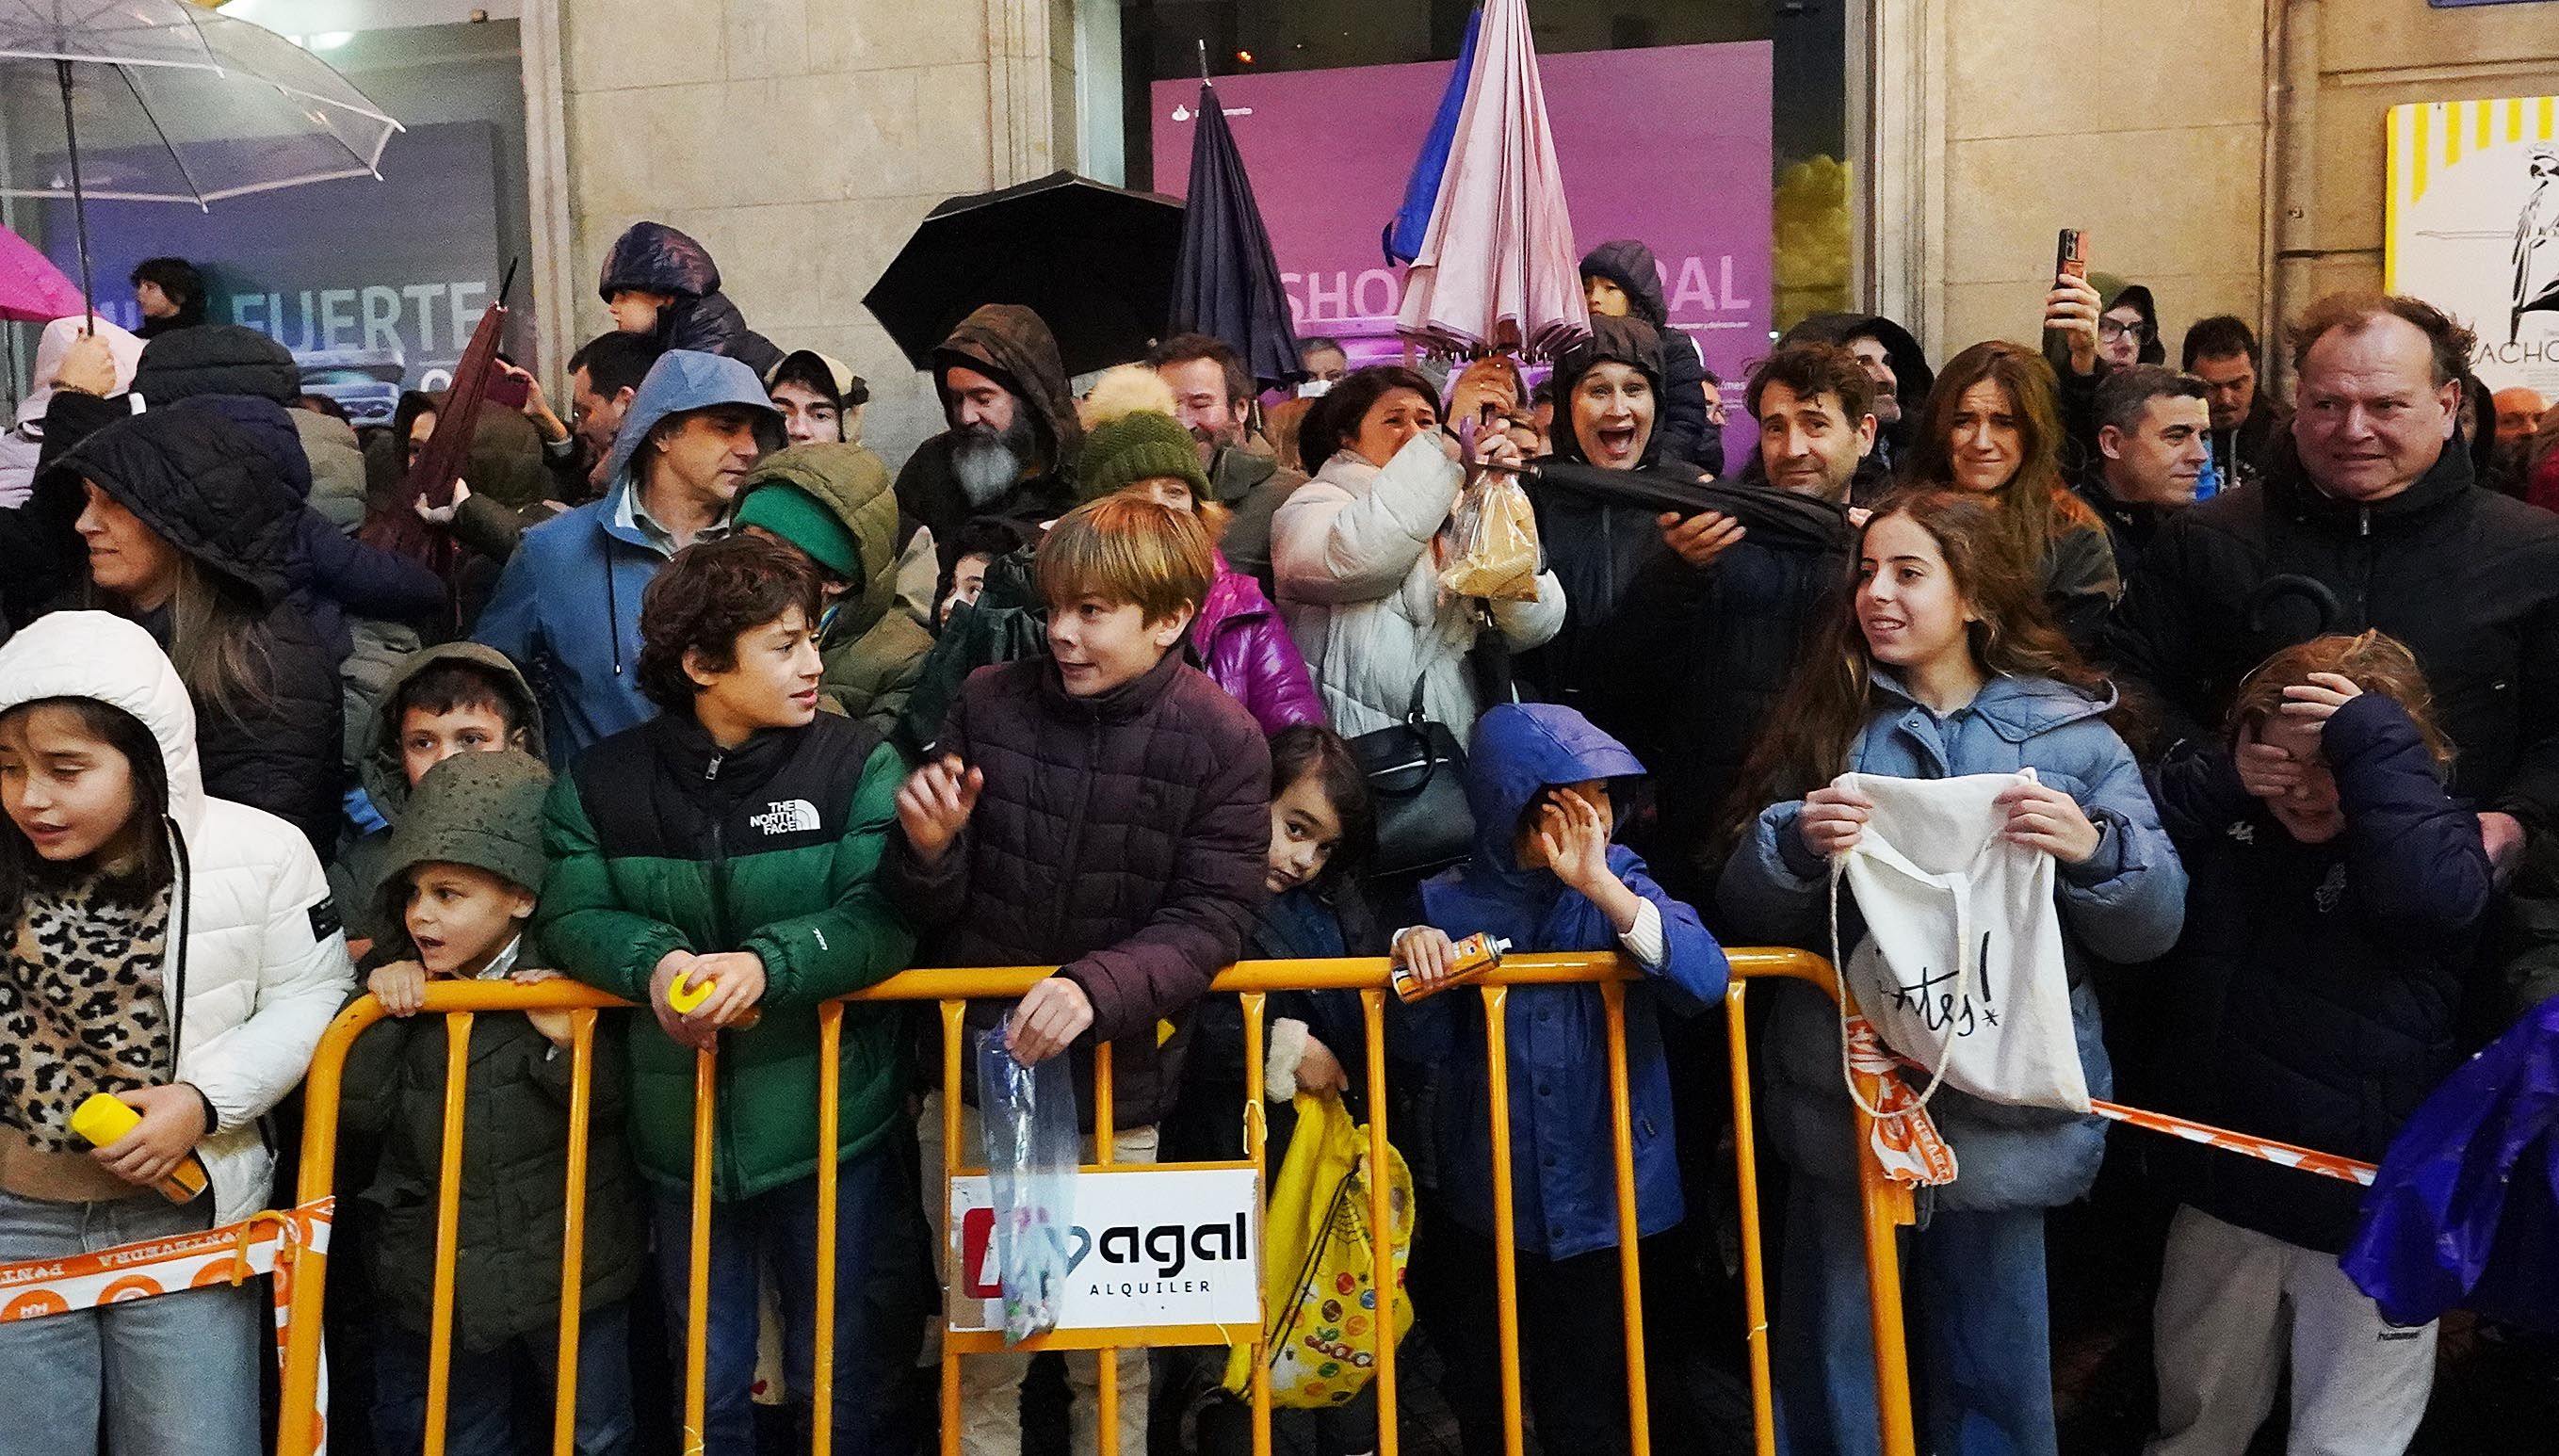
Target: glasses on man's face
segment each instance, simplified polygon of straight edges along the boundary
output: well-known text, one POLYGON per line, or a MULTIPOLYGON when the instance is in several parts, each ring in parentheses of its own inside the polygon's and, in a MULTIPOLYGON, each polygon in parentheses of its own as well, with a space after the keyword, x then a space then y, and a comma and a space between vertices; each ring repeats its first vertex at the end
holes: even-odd
POLYGON ((2141 337, 2145 333, 2139 320, 2123 321, 2108 317, 2101 317, 2099 324, 2099 333, 2101 340, 2112 342, 2128 336, 2141 337))

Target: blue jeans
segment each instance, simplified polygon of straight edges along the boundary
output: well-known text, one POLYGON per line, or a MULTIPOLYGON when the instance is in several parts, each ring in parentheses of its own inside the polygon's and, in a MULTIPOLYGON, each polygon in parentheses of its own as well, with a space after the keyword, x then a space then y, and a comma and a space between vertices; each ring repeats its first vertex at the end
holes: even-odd
MULTIPOLYGON (((1944 1456, 2056 1456, 2041 1209, 1935 1213, 1925 1227, 1905 1234, 1902 1262, 1919 1448, 1944 1456)), ((1856 1190, 1798 1175, 1790 1189, 1784 1233, 1783 1281, 1774 1333, 1781 1449, 1790 1456, 1871 1456, 1880 1449, 1868 1286, 1856 1190)))
MULTIPOLYGON (((917 1186, 912 1165, 887 1144, 840 1164, 836 1225, 833 1448, 840 1456, 884 1456, 912 1449, 916 1436, 890 1393, 904 1387, 916 1359, 925 1311, 890 1291, 903 1274, 900 1245, 916 1226, 917 1186)), ((751 1390, 757 1354, 760 1269, 771 1263, 782 1305, 786 1388, 795 1399, 807 1400, 814 1389, 817 1209, 818 1180, 816 1176, 743 1200, 713 1204, 709 1244, 705 1421, 701 1449, 709 1456, 752 1456, 755 1445, 751 1390)), ((675 1395, 680 1418, 691 1201, 687 1190, 652 1186, 652 1219, 678 1383, 675 1395)))
MULTIPOLYGON (((258 1281, 235 1287, 222 1285, 0 1325, 0 1456, 90 1456, 101 1448, 111 1456, 255 1456, 262 1450, 258 1360, 273 1349, 258 1281)), ((201 1232, 211 1226, 211 1197, 178 1207, 148 1190, 111 1203, 51 1203, 0 1193, 0 1262, 76 1256, 124 1243, 201 1232)))
MULTIPOLYGON (((557 1379, 557 1327, 550 1325, 486 1352, 453 1349, 446 1399, 446 1456, 509 1456, 519 1449, 550 1448, 548 1416, 557 1379), (545 1419, 534 1439, 519 1440, 514 1421, 513 1379, 520 1370, 538 1377, 545 1419)), ((626 1306, 618 1302, 583 1312, 579 1330, 574 1447, 579 1456, 625 1456, 634 1439, 626 1306)), ((403 1456, 423 1449, 431 1341, 387 1323, 377 1331, 373 1418, 376 1445, 388 1456, 403 1456)))

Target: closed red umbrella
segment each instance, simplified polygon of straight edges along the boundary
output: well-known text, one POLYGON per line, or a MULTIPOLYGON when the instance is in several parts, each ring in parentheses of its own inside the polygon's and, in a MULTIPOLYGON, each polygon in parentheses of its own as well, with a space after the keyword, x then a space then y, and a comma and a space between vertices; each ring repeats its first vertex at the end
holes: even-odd
POLYGON ((15 322, 47 322, 54 319, 80 315, 84 310, 81 293, 53 262, 28 241, 10 229, 0 228, 0 320, 15 322))
POLYGON ((1513 347, 1531 357, 1552 357, 1589 331, 1575 243, 1524 0, 1488 0, 1482 14, 1467 90, 1428 231, 1408 274, 1400 330, 1428 347, 1466 353, 1513 347))

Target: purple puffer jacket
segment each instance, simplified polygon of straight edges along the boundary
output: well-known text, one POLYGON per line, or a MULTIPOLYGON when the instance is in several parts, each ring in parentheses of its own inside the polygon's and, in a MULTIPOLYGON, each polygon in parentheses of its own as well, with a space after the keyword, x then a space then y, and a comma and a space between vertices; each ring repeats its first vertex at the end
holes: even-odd
POLYGON ((1267 735, 1297 723, 1321 725, 1325 720, 1308 668, 1276 610, 1254 577, 1232 570, 1221 553, 1217 557, 1218 574, 1193 626, 1192 645, 1206 674, 1249 711, 1267 735))

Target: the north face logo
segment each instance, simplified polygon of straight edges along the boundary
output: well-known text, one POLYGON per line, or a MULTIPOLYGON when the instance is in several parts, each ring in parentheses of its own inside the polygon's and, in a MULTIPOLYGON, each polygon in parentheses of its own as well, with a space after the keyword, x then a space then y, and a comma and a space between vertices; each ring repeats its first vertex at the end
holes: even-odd
POLYGON ((816 807, 804 799, 769 802, 766 811, 749 816, 748 822, 767 835, 774 835, 814 830, 821 828, 821 817, 816 807))

